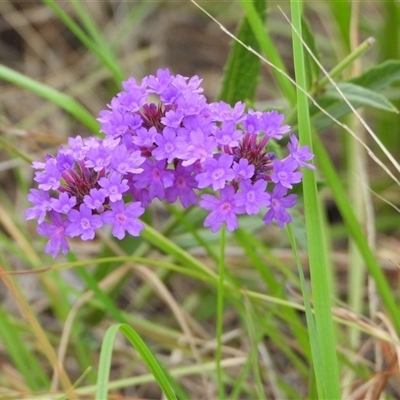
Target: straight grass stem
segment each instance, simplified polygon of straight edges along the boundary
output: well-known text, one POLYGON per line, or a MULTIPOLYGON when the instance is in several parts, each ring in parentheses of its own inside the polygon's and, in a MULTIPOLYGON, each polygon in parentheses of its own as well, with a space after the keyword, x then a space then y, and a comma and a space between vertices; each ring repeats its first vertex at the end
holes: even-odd
POLYGON ((225 246, 226 228, 224 224, 220 231, 220 255, 218 269, 219 269, 219 273, 217 291, 217 320, 216 333, 217 339, 216 358, 217 368, 218 390, 218 399, 225 399, 225 393, 223 379, 223 373, 221 364, 222 356, 222 342, 223 326, 224 304, 224 286, 225 264, 225 246))
MULTIPOLYGON (((318 196, 315 174, 312 170, 305 170, 303 180, 304 203, 308 246, 309 264, 315 313, 316 339, 317 343, 310 338, 313 359, 319 397, 329 399, 341 399, 335 340, 331 308, 330 289, 328 282, 327 260, 328 256, 326 246, 323 238, 320 202, 318 196)), ((307 87, 305 67, 305 56, 302 41, 301 8, 303 3, 296 0, 290 0, 291 7, 293 32, 293 46, 294 64, 297 87, 298 122, 300 141, 301 145, 308 145, 312 151, 311 127, 306 89, 307 87)))

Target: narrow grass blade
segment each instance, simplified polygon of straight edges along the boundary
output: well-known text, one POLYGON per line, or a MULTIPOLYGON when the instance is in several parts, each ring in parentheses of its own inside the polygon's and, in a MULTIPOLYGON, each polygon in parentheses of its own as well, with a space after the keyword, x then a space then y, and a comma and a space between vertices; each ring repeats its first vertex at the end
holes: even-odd
POLYGON ((177 400, 169 382, 165 376, 160 366, 149 349, 140 337, 131 327, 126 324, 117 324, 108 328, 104 337, 100 356, 96 394, 95 399, 108 399, 108 385, 112 354, 113 346, 116 334, 119 331, 128 339, 138 352, 154 377, 168 400, 177 400))
POLYGON ((20 87, 29 90, 38 95, 43 97, 64 109, 95 133, 99 133, 99 124, 91 114, 81 105, 71 97, 33 79, 26 76, 3 65, 0 65, 0 79, 3 79, 20 87))
POLYGON ((155 229, 150 226, 145 224, 146 229, 141 232, 141 236, 146 240, 147 240, 155 246, 173 256, 189 267, 194 267, 195 269, 204 273, 217 281, 217 275, 210 269, 187 252, 178 246, 155 229))
POLYGON ((43 368, 22 339, 20 334, 20 330, 12 323, 9 313, 0 306, 0 319, 1 323, 0 336, 5 350, 15 366, 21 374, 29 388, 35 391, 38 390, 43 390, 49 386, 49 381, 43 369, 43 368))
POLYGON ((258 346, 263 336, 263 332, 256 332, 254 317, 253 315, 254 311, 252 310, 251 305, 248 298, 244 298, 245 308, 245 314, 244 316, 249 338, 250 342, 250 352, 249 357, 251 361, 253 374, 255 379, 255 383, 258 399, 266 399, 265 395, 261 376, 260 371, 260 366, 258 356, 258 346))
POLYGON ((112 73, 118 86, 120 86, 122 81, 126 78, 116 61, 115 58, 111 57, 108 51, 103 51, 102 47, 93 41, 75 22, 65 11, 53 0, 43 0, 55 13, 60 19, 91 52, 96 55, 99 59, 112 73))
MULTIPOLYGON (((307 287, 306 287, 304 275, 294 236, 291 227, 287 225, 287 230, 289 238, 295 257, 300 279, 305 308, 306 317, 310 340, 311 349, 314 363, 313 364, 313 368, 315 372, 316 384, 320 398, 329 398, 325 397, 329 390, 326 385, 329 378, 325 375, 325 370, 323 366, 322 354, 318 336, 314 317, 311 308, 307 287)), ((310 379, 314 379, 311 376, 310 379)))
MULTIPOLYGON (((315 173, 311 170, 305 170, 303 178, 303 189, 309 260, 315 315, 315 319, 317 342, 311 345, 320 347, 321 357, 317 357, 313 351, 313 356, 318 389, 320 398, 339 399, 341 396, 333 325, 331 309, 327 267, 325 261, 327 257, 325 243, 323 239, 321 213, 316 182, 315 173)), ((301 2, 294 0, 290 0, 293 28, 298 34, 293 33, 293 49, 295 73, 298 86, 297 94, 298 116, 300 143, 312 147, 311 134, 311 128, 308 105, 308 99, 306 95, 306 82, 304 52, 301 36, 302 29, 301 22, 301 2)))
MULTIPOLYGON (((259 273, 270 293, 275 296, 286 300, 285 292, 282 289, 282 284, 278 282, 274 275, 274 271, 270 270, 263 260, 259 256, 254 246, 256 243, 253 237, 243 229, 239 228, 235 233, 235 237, 244 250, 254 266, 259 273)), ((300 320, 298 315, 295 310, 288 308, 280 308, 279 313, 284 316, 284 318, 288 323, 294 335, 299 342, 306 358, 310 359, 309 341, 306 329, 300 320)))

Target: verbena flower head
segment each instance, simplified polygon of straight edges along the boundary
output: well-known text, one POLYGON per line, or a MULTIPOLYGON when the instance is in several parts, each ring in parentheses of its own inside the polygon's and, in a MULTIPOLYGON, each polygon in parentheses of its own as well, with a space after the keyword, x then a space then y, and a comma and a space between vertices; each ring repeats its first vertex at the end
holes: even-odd
MULTIPOLYGON (((94 238, 96 230, 105 224, 111 224, 116 237, 120 237, 120 223, 118 219, 104 218, 104 214, 113 209, 113 203, 121 200, 123 195, 129 194, 130 189, 127 183, 134 175, 143 172, 141 166, 145 159, 140 152, 132 148, 128 151, 124 145, 116 142, 107 142, 93 138, 83 139, 79 137, 69 139, 67 147, 62 146, 56 156, 46 156, 44 163, 34 162, 33 166, 36 170, 34 179, 38 184, 38 189, 31 189, 27 199, 34 205, 27 209, 25 213, 27 219, 39 218, 37 231, 40 235, 49 237, 49 241, 46 247, 46 251, 55 257, 61 249, 65 255, 69 248, 66 238, 79 236, 83 240, 90 240, 94 238)), ((137 211, 135 218, 141 215, 144 211, 139 202, 123 205, 127 210, 131 209, 133 204, 137 211)), ((143 229, 142 225, 137 227, 143 229)))
POLYGON ((298 167, 315 168, 309 161, 314 157, 307 146, 300 147, 297 138, 292 135, 287 146, 287 156, 282 159, 270 149, 269 141, 279 141, 291 128, 283 124, 284 116, 276 111, 264 112, 251 110, 245 111, 245 104, 239 101, 233 107, 223 101, 208 103, 200 86, 202 80, 196 76, 189 78, 178 75, 174 76, 166 69, 144 78, 139 84, 133 77, 122 83, 123 90, 112 99, 107 109, 100 112, 98 120, 105 139, 69 138, 68 147, 62 146, 56 156, 46 156, 45 162, 34 162, 33 167, 37 170, 34 179, 38 184, 38 189, 31 189, 27 199, 34 205, 26 211, 27 219, 38 218, 38 234, 51 237, 45 250, 55 256, 60 250, 64 253, 69 250, 65 238, 79 236, 84 240, 93 239, 96 230, 104 224, 112 225, 112 234, 120 240, 128 233, 137 237, 144 226, 138 219, 148 205, 156 198, 171 203, 179 201, 184 208, 196 204, 210 212, 203 223, 215 233, 225 223, 229 232, 237 229, 239 222, 237 215, 264 213, 263 220, 267 224, 275 220, 279 227, 292 220, 287 210, 295 205, 297 196, 288 192, 301 181, 302 175, 298 167), (202 194, 199 201, 199 193, 207 188, 208 194, 202 194))

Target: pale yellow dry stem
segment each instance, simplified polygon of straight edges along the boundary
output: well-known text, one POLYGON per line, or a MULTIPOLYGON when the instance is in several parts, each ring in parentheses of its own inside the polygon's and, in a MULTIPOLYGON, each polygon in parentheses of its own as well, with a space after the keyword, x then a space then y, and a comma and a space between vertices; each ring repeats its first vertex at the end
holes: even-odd
POLYGON ((77 399, 76 393, 75 393, 68 376, 65 371, 61 362, 57 358, 57 356, 41 326, 33 312, 18 288, 16 286, 11 278, 6 272, 2 264, 0 262, 0 270, 3 281, 15 300, 19 308, 21 313, 29 324, 33 333, 35 336, 44 354, 50 363, 51 366, 57 371, 59 375, 67 396, 71 399, 77 399))
MULTIPOLYGON (((63 364, 68 344, 70 334, 72 330, 72 326, 77 314, 81 307, 82 307, 93 297, 94 293, 93 291, 87 291, 79 297, 79 299, 75 302, 67 316, 63 329, 57 354, 59 360, 63 364)), ((104 289, 116 282, 118 282, 130 269, 129 265, 125 265, 119 268, 118 268, 113 271, 98 283, 99 288, 104 289)), ((56 391, 57 389, 59 376, 58 371, 54 371, 51 387, 51 391, 56 391)))
MULTIPOLYGON (((371 196, 365 187, 369 186, 368 169, 365 149, 360 145, 360 141, 366 143, 366 132, 360 120, 354 114, 349 117, 349 122, 354 132, 358 134, 359 142, 352 137, 349 138, 347 156, 349 189, 350 203, 360 226, 367 237, 368 243, 371 249, 375 249, 375 233, 374 214, 371 196)), ((365 292, 363 283, 367 274, 363 259, 355 242, 350 237, 348 264, 348 281, 349 305, 357 313, 363 309, 365 292)), ((359 2, 352 2, 351 9, 350 32, 350 46, 353 51, 359 46, 359 2)), ((368 275, 368 299, 370 306, 370 314, 373 320, 378 308, 378 298, 374 281, 368 275)), ((354 380, 355 374, 353 370, 349 368, 343 375, 342 380, 344 388, 343 395, 345 398, 352 390, 350 383, 354 380)), ((351 328, 349 332, 349 338, 351 346, 355 351, 360 347, 361 331, 351 328)), ((376 339, 374 343, 375 360, 374 371, 381 370, 382 358, 380 352, 379 343, 376 339)), ((351 65, 350 78, 358 77, 362 73, 361 61, 358 57, 351 65)), ((362 108, 358 113, 363 116, 362 108)))
MULTIPOLYGON (((14 284, 10 278, 8 272, 1 266, 0 271, 0 275, 9 289, 24 316, 30 324, 34 335, 42 346, 44 352, 54 369, 62 378, 63 385, 66 390, 70 390, 72 386, 61 362, 57 360, 56 354, 48 341, 44 332, 26 301, 14 284)), ((41 261, 39 257, 32 247, 30 243, 22 234, 8 212, 0 205, 0 223, 14 240, 25 254, 36 266, 40 265, 41 261)), ((54 283, 50 278, 40 273, 40 278, 43 284, 50 293, 56 290, 54 283)), ((72 390, 70 398, 76 398, 72 390)))

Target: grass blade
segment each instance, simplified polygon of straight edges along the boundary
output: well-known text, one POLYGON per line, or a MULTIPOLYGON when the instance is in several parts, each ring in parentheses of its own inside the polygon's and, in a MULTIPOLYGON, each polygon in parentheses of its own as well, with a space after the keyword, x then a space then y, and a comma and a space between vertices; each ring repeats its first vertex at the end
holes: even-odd
POLYGON ((64 109, 90 129, 93 133, 99 133, 99 124, 91 114, 81 105, 68 95, 60 92, 55 89, 26 76, 3 65, 0 65, 0 79, 3 79, 20 87, 31 91, 43 97, 64 109))
MULTIPOLYGON (((317 342, 312 345, 320 347, 321 357, 317 357, 313 352, 314 365, 318 389, 320 398, 339 399, 341 396, 333 325, 331 309, 327 267, 325 261, 327 257, 325 243, 323 239, 321 214, 315 175, 312 170, 305 170, 303 180, 304 203, 308 245, 309 261, 315 313, 315 319, 317 342)), ((305 92, 306 88, 306 78, 303 45, 301 39, 302 28, 301 23, 301 2, 291 0, 292 25, 295 31, 293 35, 293 48, 295 73, 298 86, 297 94, 298 114, 298 120, 300 141, 301 145, 308 145, 312 148, 310 119, 308 105, 308 99, 305 92)))
POLYGON ((43 0, 56 14, 60 19, 91 52, 96 55, 103 64, 105 66, 111 71, 114 76, 116 82, 119 88, 121 83, 125 78, 125 76, 114 58, 110 56, 110 51, 104 51, 102 47, 97 44, 74 22, 72 18, 58 6, 54 0, 43 0))
POLYGON ((116 334, 119 330, 128 339, 138 352, 154 377, 168 400, 177 400, 169 382, 165 376, 160 366, 146 345, 140 337, 131 327, 126 324, 116 324, 108 328, 104 337, 100 356, 96 394, 95 399, 104 399, 108 398, 108 389, 109 373, 111 364, 112 350, 116 334))

